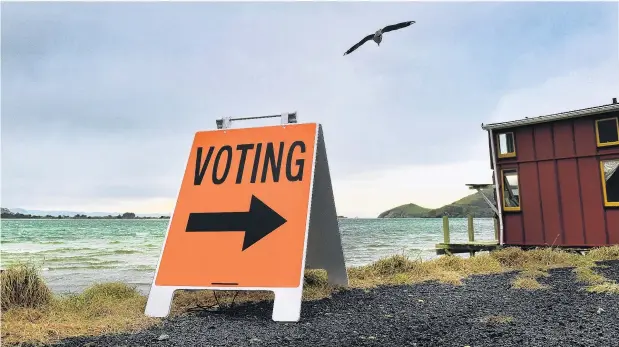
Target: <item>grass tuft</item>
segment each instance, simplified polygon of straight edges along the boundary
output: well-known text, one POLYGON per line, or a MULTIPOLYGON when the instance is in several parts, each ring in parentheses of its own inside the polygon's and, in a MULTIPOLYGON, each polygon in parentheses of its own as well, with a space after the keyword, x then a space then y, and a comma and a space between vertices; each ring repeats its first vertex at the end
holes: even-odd
POLYGON ((111 282, 107 283, 95 284, 88 288, 82 293, 82 297, 87 301, 98 299, 125 300, 128 299, 132 299, 141 295, 138 290, 134 287, 121 282, 111 282))
POLYGON ((51 298, 47 303, 36 308, 16 307, 9 308, 2 316, 2 340, 6 343, 30 342, 35 343, 48 343, 59 339, 73 336, 94 335, 134 331, 156 324, 159 320, 147 317, 143 314, 146 301, 146 297, 142 295, 134 288, 122 283, 107 283, 91 286, 81 293, 51 298))
POLYGON ((15 263, 4 270, 0 276, 1 284, 0 293, 1 309, 4 311, 14 308, 39 308, 49 303, 52 299, 52 294, 40 275, 38 268, 31 264, 21 263, 15 263))
POLYGON ((535 290, 542 289, 546 289, 547 287, 538 282, 536 278, 528 277, 518 277, 513 281, 512 286, 512 288, 517 289, 535 290))
POLYGON ((369 266, 369 269, 373 274, 381 276, 388 276, 401 273, 408 272, 414 269, 418 266, 419 262, 412 261, 407 257, 403 255, 396 255, 389 257, 380 259, 374 263, 369 266))
POLYGON ((585 283, 595 285, 606 283, 608 280, 603 276, 595 272, 592 267, 584 266, 582 267, 578 267, 573 269, 573 271, 576 275, 577 281, 585 283))
POLYGON ((513 280, 512 284, 512 288, 517 289, 523 289, 532 290, 545 289, 548 287, 541 284, 537 279, 541 277, 547 277, 549 276, 548 272, 541 270, 537 268, 528 268, 518 274, 518 276, 513 280))
POLYGON ((592 285, 587 287, 586 290, 593 293, 619 294, 619 284, 617 283, 609 281, 601 284, 592 285))
MULTIPOLYGON (((53 297, 39 275, 37 268, 27 265, 10 267, 2 275, 2 339, 4 343, 35 342, 51 343, 65 337, 133 331, 161 323, 160 319, 145 317, 144 312, 146 298, 134 288, 120 282, 96 284, 79 294, 53 297)), ((383 258, 369 265, 347 268, 350 287, 367 289, 380 285, 399 285, 430 281, 437 281, 453 285, 462 285, 462 280, 472 275, 498 273, 508 271, 521 271, 512 284, 512 288, 533 289, 546 288, 538 282, 538 278, 548 276, 547 270, 558 267, 573 267, 578 280, 589 284, 588 292, 619 294, 619 285, 604 278, 593 270, 596 261, 619 259, 619 245, 591 250, 584 256, 551 248, 526 251, 516 248, 508 248, 469 258, 445 256, 426 261, 401 255, 383 258)), ((175 293, 171 312, 172 316, 185 314, 190 308, 201 307, 229 306, 234 296, 235 303, 265 301, 273 300, 273 292, 251 291, 218 291, 216 295, 209 290, 191 291, 180 290, 175 293)), ((342 289, 329 283, 325 270, 305 270, 303 300, 312 300, 325 298, 342 289)), ((494 324, 510 322, 509 317, 488 318, 487 322, 494 324)))
POLYGON ((615 260, 619 259, 619 245, 614 245, 614 246, 595 248, 591 250, 587 253, 587 258, 593 261, 600 261, 615 260))
POLYGON ((498 261, 499 264, 504 267, 513 268, 522 267, 526 260, 526 255, 521 249, 513 247, 514 248, 510 247, 494 252, 489 253, 491 257, 498 261))

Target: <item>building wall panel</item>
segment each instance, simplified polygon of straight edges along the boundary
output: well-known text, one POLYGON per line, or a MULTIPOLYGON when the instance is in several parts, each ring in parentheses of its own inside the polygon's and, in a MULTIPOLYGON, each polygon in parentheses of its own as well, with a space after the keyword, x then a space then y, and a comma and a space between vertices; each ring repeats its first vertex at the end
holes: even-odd
POLYGON ((535 152, 536 160, 546 160, 554 158, 554 150, 552 128, 551 124, 540 124, 534 128, 535 152))
POLYGON ((535 152, 534 145, 533 132, 532 127, 523 127, 517 129, 514 131, 516 147, 516 160, 521 161, 530 161, 535 160, 535 152))
POLYGON ((543 220, 539 188, 539 183, 537 166, 537 162, 521 163, 519 169, 519 182, 521 193, 521 215, 524 233, 524 244, 529 245, 544 245, 543 220))
POLYGON ((606 217, 606 224, 607 230, 609 237, 609 244, 619 244, 619 209, 615 208, 616 209, 608 209, 605 211, 606 217))
POLYGON ((582 216, 580 202, 580 192, 578 179, 577 164, 575 159, 565 159, 557 162, 559 186, 561 198, 561 212, 563 221, 564 235, 564 244, 568 246, 579 246, 584 245, 583 228, 582 216))
POLYGON ((603 194, 601 190, 601 179, 599 163, 595 157, 578 158, 579 179, 581 196, 580 203, 583 211, 584 237, 587 245, 603 245, 608 242, 607 238, 604 207, 603 204, 603 194))
POLYGON ((555 158, 559 158, 572 157, 575 155, 573 139, 572 123, 568 121, 560 121, 562 122, 553 123, 553 128, 554 148, 555 158))
POLYGON ((505 239, 505 243, 513 245, 523 245, 523 232, 521 214, 512 212, 504 212, 504 231, 509 231, 504 234, 505 239))
POLYGON ((544 161, 538 163, 540 193, 542 205, 542 213, 544 221, 544 225, 545 243, 551 245, 559 245, 563 243, 562 223, 561 216, 559 196, 559 187, 557 179, 557 174, 554 161, 544 161))
POLYGON ((597 150, 596 137, 595 133, 594 120, 589 118, 580 118, 573 121, 574 127, 574 138, 577 156, 588 156, 595 155, 597 150))

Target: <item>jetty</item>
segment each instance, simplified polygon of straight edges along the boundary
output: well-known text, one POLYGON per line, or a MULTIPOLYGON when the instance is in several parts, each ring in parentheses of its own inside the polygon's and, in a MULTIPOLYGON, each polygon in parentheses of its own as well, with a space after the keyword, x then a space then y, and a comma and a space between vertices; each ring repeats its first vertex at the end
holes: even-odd
POLYGON ((493 251, 501 248, 498 239, 499 232, 497 219, 494 219, 495 240, 485 240, 475 241, 474 219, 472 215, 468 215, 468 225, 467 229, 468 237, 468 242, 451 242, 450 237, 449 216, 443 216, 443 242, 435 245, 437 255, 449 255, 459 253, 468 253, 472 256, 474 256, 476 252, 485 251, 493 251))

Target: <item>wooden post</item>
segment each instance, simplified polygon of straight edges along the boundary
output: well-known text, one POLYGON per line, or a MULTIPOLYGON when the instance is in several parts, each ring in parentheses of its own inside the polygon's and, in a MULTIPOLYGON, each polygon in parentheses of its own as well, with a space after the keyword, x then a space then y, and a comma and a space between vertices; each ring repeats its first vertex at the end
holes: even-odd
POLYGON ((470 242, 474 242, 474 230, 473 217, 472 215, 468 215, 468 241, 470 242))
POLYGON ((443 216, 443 227, 444 243, 449 245, 450 241, 449 221, 447 216, 443 216))
POLYGON ((494 224, 495 239, 497 242, 498 244, 499 240, 499 225, 498 220, 497 218, 493 218, 494 224))

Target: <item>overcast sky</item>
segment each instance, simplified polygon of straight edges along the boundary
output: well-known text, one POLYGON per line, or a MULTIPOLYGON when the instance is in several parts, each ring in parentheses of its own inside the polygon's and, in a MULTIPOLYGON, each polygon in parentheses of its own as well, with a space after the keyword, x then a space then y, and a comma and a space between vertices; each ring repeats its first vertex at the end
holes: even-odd
POLYGON ((418 3, 170 3, 2 3, 2 129, 2 206, 30 209, 96 211, 171 212, 195 131, 215 129, 215 119, 223 117, 256 116, 297 110, 300 122, 321 122, 324 130, 339 215, 373 217, 391 207, 410 202, 435 208, 471 193, 463 184, 492 182, 486 135, 480 124, 522 118, 608 103, 619 94, 618 4, 610 2, 418 3), (386 34, 379 48, 371 41, 347 57, 342 54, 364 36, 385 25, 409 20, 418 22, 407 28, 386 34))

